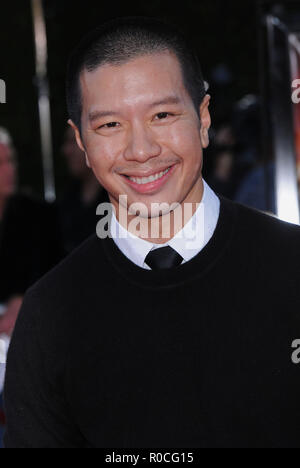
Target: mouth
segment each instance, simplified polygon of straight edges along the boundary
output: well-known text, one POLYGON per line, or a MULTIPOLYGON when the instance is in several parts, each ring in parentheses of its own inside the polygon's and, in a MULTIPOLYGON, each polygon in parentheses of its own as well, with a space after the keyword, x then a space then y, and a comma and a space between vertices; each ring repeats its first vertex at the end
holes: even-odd
POLYGON ((140 193, 151 193, 156 191, 162 187, 167 181, 176 169, 177 164, 173 164, 175 165, 169 167, 162 171, 151 175, 147 177, 128 176, 124 174, 120 176, 136 191, 140 193))

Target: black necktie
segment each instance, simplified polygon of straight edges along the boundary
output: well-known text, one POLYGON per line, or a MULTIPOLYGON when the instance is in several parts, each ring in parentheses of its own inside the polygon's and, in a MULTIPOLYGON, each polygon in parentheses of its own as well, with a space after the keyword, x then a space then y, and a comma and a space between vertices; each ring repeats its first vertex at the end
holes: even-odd
POLYGON ((174 267, 179 265, 182 263, 183 259, 180 254, 177 253, 174 249, 169 246, 161 247, 154 250, 150 251, 145 260, 145 262, 152 270, 165 269, 174 267))

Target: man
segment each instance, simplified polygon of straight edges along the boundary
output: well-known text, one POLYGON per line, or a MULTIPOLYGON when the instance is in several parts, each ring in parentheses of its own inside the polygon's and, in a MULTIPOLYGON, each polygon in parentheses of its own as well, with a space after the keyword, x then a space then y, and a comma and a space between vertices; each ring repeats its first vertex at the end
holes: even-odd
POLYGON ((300 333, 299 310, 300 251, 299 247, 300 229, 216 195, 202 179, 203 150, 209 143, 208 132, 210 124, 209 101, 196 57, 185 42, 172 27, 151 19, 126 18, 106 24, 85 38, 71 57, 67 88, 69 112, 78 143, 100 183, 108 192, 113 211, 109 218, 110 235, 105 235, 103 224, 97 227, 97 233, 27 293, 9 351, 5 395, 8 427, 5 439, 6 447, 96 447, 113 448, 264 447, 300 447, 300 371, 295 354, 300 333))

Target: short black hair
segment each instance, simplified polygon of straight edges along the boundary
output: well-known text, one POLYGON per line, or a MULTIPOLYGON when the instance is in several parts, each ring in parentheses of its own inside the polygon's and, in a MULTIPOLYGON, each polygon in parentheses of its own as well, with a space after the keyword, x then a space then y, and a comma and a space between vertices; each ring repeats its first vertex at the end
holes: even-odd
POLYGON ((172 25, 166 22, 155 18, 134 16, 118 18, 105 23, 88 34, 83 39, 71 55, 68 66, 67 72, 66 89, 67 105, 69 116, 81 131, 81 120, 82 106, 80 82, 80 75, 83 70, 92 71, 105 64, 121 65, 137 57, 167 51, 174 53, 180 63, 183 75, 183 82, 193 102, 199 117, 199 107, 206 93, 205 86, 197 54, 187 38, 172 25))

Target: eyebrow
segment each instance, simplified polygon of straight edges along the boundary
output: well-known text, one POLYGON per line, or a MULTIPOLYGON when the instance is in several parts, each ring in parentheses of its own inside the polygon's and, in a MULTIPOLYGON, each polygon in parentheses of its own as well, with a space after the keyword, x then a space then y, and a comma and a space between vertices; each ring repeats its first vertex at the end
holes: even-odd
POLYGON ((118 112, 110 111, 97 111, 97 110, 89 113, 89 121, 92 122, 93 122, 101 118, 107 117, 110 116, 116 116, 120 114, 118 112))
POLYGON ((157 101, 153 103, 149 106, 150 108, 155 107, 161 105, 174 104, 178 104, 182 101, 181 100, 178 96, 169 96, 161 100, 157 101))
MULTIPOLYGON (((93 122, 98 119, 110 116, 118 116, 119 114, 118 112, 114 111, 102 110, 104 111, 96 110, 89 113, 89 122, 93 122)), ((167 97, 162 99, 158 101, 156 101, 150 104, 149 107, 150 108, 156 107, 162 105, 174 104, 178 104, 182 101, 179 97, 175 96, 169 96, 167 97)))

